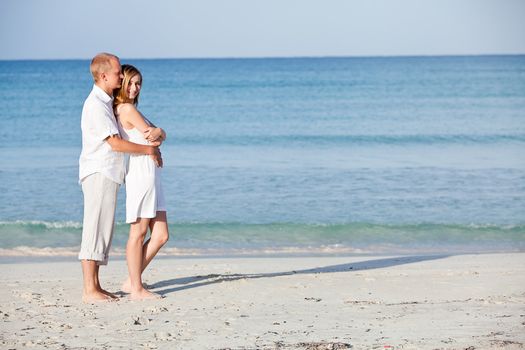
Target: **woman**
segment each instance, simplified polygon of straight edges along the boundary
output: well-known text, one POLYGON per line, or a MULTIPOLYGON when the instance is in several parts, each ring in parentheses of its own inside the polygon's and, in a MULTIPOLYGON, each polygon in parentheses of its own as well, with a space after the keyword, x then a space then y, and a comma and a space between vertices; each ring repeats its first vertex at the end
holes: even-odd
MULTIPOLYGON (((126 250, 126 256, 129 274, 127 281, 122 286, 123 291, 130 294, 130 299, 137 300, 155 298, 160 297, 144 288, 141 276, 144 270, 160 249, 168 241, 169 236, 165 204, 160 178, 161 168, 156 166, 152 158, 146 155, 138 155, 130 154, 125 181, 126 185, 126 222, 131 224, 126 250), (144 243, 148 228, 151 232, 151 237, 144 243)), ((130 65, 122 65, 122 70, 124 77, 121 87, 115 91, 114 108, 122 138, 138 144, 155 144, 159 145, 166 139, 166 133, 161 129, 156 127, 138 111, 137 107, 142 81, 142 76, 138 69, 130 65)))

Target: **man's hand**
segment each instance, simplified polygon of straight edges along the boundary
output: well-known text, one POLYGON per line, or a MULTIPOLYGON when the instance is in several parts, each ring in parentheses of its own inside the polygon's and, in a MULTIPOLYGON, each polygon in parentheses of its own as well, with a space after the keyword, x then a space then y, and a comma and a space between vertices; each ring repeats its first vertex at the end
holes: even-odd
POLYGON ((157 167, 163 168, 163 161, 161 155, 160 149, 157 147, 152 147, 152 154, 150 154, 150 156, 153 160, 157 167))

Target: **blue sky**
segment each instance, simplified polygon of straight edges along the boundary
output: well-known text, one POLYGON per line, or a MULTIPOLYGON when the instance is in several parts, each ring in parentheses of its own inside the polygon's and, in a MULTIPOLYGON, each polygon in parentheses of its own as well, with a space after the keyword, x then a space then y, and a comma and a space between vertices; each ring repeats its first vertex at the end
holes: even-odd
POLYGON ((97 0, 83 1, 61 0, 0 0, 0 59, 90 58, 98 52, 109 51, 126 58, 231 57, 348 56, 447 55, 480 54, 525 54, 525 1, 521 0, 262 0, 172 0, 139 1, 135 0, 97 0))

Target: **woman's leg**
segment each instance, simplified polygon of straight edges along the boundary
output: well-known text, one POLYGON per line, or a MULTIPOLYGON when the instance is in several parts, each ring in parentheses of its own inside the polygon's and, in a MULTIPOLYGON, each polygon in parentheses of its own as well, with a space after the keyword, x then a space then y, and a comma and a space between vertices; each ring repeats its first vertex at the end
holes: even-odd
POLYGON ((151 219, 147 218, 139 218, 136 222, 131 224, 130 229, 129 237, 126 249, 126 254, 130 283, 130 287, 131 299, 142 299, 155 297, 156 295, 143 288, 141 275, 142 273, 143 249, 144 237, 146 236, 149 225, 151 219))
MULTIPOLYGON (((156 217, 149 220, 149 228, 152 236, 143 244, 142 251, 142 261, 141 272, 143 272, 160 249, 169 239, 169 233, 168 228, 166 211, 158 211, 156 217)), ((131 293, 131 281, 129 276, 128 278, 123 284, 121 290, 127 293, 131 293)))
POLYGON ((148 240, 143 246, 143 250, 142 271, 144 271, 151 261, 156 255, 162 246, 168 241, 169 237, 169 233, 168 228, 166 211, 158 211, 156 217, 150 220, 149 227, 151 232, 151 236, 148 240))

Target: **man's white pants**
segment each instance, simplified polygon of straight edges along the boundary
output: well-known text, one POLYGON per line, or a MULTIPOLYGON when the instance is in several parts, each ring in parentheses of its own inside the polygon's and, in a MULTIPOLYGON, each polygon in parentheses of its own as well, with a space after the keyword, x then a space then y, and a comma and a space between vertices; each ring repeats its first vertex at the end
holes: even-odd
POLYGON ((108 261, 108 257, 114 230, 114 221, 119 185, 100 173, 95 173, 85 178, 82 182, 82 189, 84 197, 84 214, 82 236, 81 248, 78 256, 79 260, 96 260, 98 265, 106 265, 108 261))

